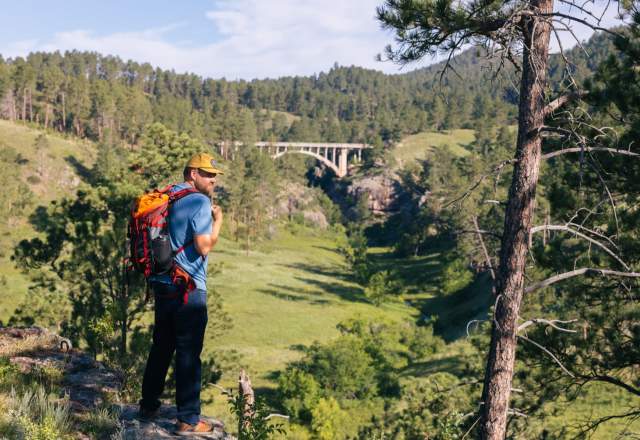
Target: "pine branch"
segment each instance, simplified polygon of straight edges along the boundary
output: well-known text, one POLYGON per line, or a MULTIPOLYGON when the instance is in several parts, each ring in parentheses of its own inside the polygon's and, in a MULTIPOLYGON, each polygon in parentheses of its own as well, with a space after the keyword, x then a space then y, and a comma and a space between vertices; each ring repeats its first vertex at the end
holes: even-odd
POLYGON ((640 273, 636 272, 624 272, 607 269, 591 268, 582 268, 556 275, 534 284, 525 289, 525 293, 528 293, 547 287, 560 281, 582 275, 591 274, 606 276, 611 276, 633 278, 640 278, 640 273))

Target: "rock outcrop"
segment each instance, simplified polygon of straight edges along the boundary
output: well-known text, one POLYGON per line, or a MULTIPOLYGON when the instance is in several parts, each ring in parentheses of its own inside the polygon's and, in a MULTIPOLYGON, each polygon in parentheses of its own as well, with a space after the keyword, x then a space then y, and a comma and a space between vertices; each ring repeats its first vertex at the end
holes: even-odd
MULTIPOLYGON (((119 402, 118 396, 122 386, 122 376, 117 372, 106 367, 81 351, 71 347, 70 341, 39 327, 19 328, 0 328, 0 356, 8 359, 10 363, 18 367, 21 372, 27 374, 41 368, 60 372, 62 393, 67 396, 73 414, 79 416, 98 409, 106 402, 115 403, 120 406, 121 438, 129 440, 180 438, 172 434, 176 421, 176 408, 171 405, 164 405, 153 420, 142 420, 138 418, 138 405, 119 402)), ((199 438, 222 439, 234 439, 225 430, 221 422, 209 418, 216 428, 212 435, 199 438)), ((78 431, 76 438, 87 439, 91 438, 78 431)))
POLYGON ((292 218, 297 215, 301 215, 305 222, 320 229, 326 229, 329 225, 325 215, 318 205, 317 201, 317 197, 314 193, 314 189, 301 184, 289 182, 283 188, 277 198, 276 204, 274 208, 276 217, 285 217, 292 218))
POLYGON ((369 174, 354 178, 350 185, 346 189, 347 193, 352 199, 357 200, 363 197, 367 197, 369 210, 374 214, 379 215, 387 214, 397 209, 398 189, 398 176, 391 171, 386 170, 375 174, 369 174))

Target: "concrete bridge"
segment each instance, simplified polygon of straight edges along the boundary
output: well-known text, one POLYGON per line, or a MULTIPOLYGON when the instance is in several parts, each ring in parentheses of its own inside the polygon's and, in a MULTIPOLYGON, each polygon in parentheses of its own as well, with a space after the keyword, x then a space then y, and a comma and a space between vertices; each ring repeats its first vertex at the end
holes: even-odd
MULTIPOLYGON (((291 153, 304 154, 313 157, 333 170, 338 177, 341 178, 347 175, 348 169, 349 155, 359 163, 362 159, 362 149, 373 148, 367 144, 341 143, 320 143, 298 142, 256 142, 255 146, 275 159, 291 153)), ((234 151, 243 144, 239 142, 230 143, 224 142, 215 144, 218 146, 220 155, 227 158, 229 153, 234 151), (232 147, 233 151, 229 151, 232 147)))

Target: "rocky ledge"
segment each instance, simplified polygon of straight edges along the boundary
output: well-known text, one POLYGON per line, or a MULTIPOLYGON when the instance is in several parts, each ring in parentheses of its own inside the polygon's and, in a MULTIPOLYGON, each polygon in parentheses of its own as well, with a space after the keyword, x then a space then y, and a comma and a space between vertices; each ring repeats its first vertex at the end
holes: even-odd
MULTIPOLYGON (((80 416, 98 409, 106 402, 114 403, 120 407, 121 438, 128 440, 182 438, 172 434, 176 421, 176 407, 168 405, 164 406, 152 420, 142 420, 138 418, 137 405, 120 402, 118 397, 122 386, 122 377, 117 371, 111 370, 81 351, 73 348, 70 341, 44 329, 36 327, 22 328, 0 328, 0 356, 8 359, 10 363, 18 367, 21 372, 27 374, 38 369, 46 369, 60 371, 62 394, 67 396, 73 415, 80 416)), ((221 439, 235 439, 225 431, 223 424, 218 420, 208 419, 215 425, 215 432, 208 436, 198 438, 221 439)), ((80 439, 91 438, 78 431, 76 437, 80 439)))

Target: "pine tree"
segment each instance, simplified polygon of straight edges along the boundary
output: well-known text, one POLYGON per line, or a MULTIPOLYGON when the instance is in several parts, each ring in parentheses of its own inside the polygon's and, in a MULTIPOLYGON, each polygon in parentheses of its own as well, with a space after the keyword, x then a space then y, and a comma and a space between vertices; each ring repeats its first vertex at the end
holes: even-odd
POLYGON ((501 45, 511 58, 514 45, 522 46, 517 143, 514 158, 515 164, 506 209, 500 255, 500 262, 496 278, 496 307, 493 321, 492 336, 485 377, 479 431, 480 438, 502 440, 506 435, 515 360, 517 331, 520 308, 524 292, 525 265, 529 247, 529 232, 532 225, 541 157, 542 133, 545 117, 567 100, 566 96, 548 105, 545 93, 547 82, 546 78, 549 58, 549 43, 552 25, 550 18, 554 16, 554 0, 512 1, 505 2, 496 0, 459 3, 451 0, 387 0, 378 10, 378 17, 384 26, 396 32, 397 49, 389 46, 386 53, 389 58, 400 63, 407 63, 441 51, 454 52, 467 43, 476 42, 501 45))

